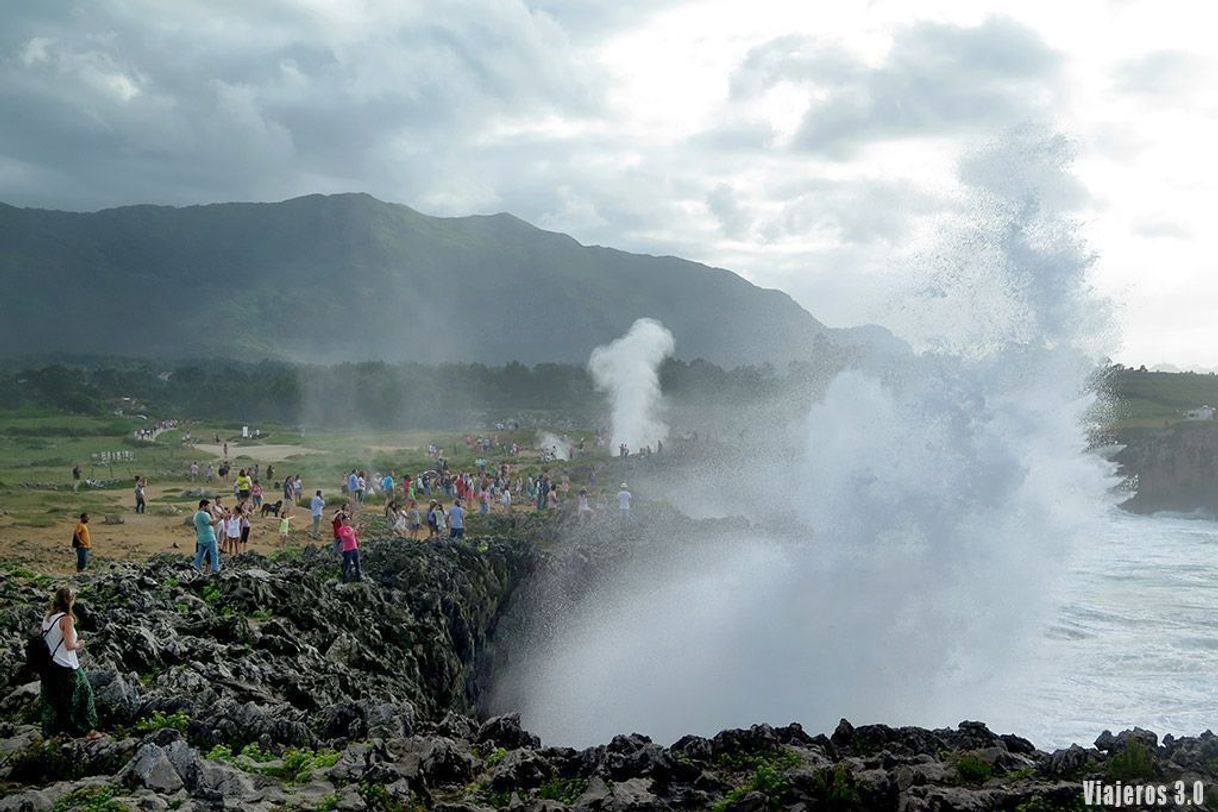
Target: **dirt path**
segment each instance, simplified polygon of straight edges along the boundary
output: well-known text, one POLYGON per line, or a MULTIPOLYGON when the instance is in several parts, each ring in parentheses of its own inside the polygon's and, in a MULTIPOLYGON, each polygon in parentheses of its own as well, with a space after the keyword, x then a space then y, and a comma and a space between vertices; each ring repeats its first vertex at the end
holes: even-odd
MULTIPOLYGON (((257 445, 240 445, 236 443, 229 443, 228 447, 230 459, 245 457, 261 462, 277 463, 294 456, 325 453, 320 450, 297 445, 279 444, 257 445)), ((196 450, 223 458, 223 446, 214 444, 201 444, 194 446, 196 450)))

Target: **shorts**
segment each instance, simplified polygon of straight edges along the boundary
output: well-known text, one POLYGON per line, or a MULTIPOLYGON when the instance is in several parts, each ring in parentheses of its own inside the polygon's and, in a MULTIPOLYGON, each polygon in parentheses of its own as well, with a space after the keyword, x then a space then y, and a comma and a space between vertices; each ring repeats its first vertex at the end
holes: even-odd
POLYGON ((250 527, 246 527, 242 528, 240 537, 239 541, 243 544, 248 543, 250 532, 250 527))
POLYGON ((450 535, 451 538, 464 538, 464 527, 460 528, 451 528, 450 535))
POLYGON ((241 501, 249 500, 251 492, 247 490, 243 490, 238 492, 238 496, 241 501))

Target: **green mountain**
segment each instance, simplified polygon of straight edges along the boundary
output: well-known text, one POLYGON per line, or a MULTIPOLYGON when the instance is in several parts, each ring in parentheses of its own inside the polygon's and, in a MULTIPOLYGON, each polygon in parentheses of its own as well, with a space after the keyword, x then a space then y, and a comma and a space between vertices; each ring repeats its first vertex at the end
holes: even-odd
POLYGON ((66 352, 172 357, 265 357, 299 361, 388 360, 509 362, 584 361, 594 347, 623 333, 639 316, 657 317, 675 334, 679 358, 702 358, 726 365, 807 360, 815 342, 850 337, 825 327, 782 292, 759 288, 728 271, 672 257, 647 256, 580 244, 566 235, 544 231, 507 214, 440 219, 360 194, 308 196, 271 204, 231 203, 180 208, 144 205, 77 213, 0 206, 0 354, 66 352))

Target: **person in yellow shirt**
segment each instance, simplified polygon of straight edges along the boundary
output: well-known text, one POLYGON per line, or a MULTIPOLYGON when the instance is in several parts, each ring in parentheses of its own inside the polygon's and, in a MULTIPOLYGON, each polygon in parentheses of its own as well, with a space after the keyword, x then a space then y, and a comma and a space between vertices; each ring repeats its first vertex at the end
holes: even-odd
POLYGON ((76 572, 81 572, 86 568, 91 552, 91 537, 88 525, 89 517, 88 513, 82 513, 74 531, 73 542, 77 560, 76 572))
POLYGON ((252 479, 245 469, 241 469, 236 479, 237 494, 239 501, 243 503, 250 499, 252 490, 252 479))

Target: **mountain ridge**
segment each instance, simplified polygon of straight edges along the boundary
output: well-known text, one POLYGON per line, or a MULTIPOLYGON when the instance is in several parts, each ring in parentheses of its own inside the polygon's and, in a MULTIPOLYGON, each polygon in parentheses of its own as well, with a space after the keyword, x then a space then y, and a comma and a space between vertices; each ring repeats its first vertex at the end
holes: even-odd
POLYGON ((508 212, 441 218, 357 192, 332 195, 310 194, 278 202, 207 203, 180 207, 143 203, 83 213, 0 205, 0 275, 10 293, 0 307, 2 354, 78 350, 152 357, 194 355, 255 356, 297 361, 395 360, 504 362, 584 361, 592 348, 622 334, 636 318, 659 318, 676 336, 678 358, 704 358, 724 365, 809 360, 818 342, 853 343, 855 331, 827 328, 782 291, 757 286, 730 270, 667 255, 637 254, 606 246, 582 244, 567 234, 542 229, 508 212))

